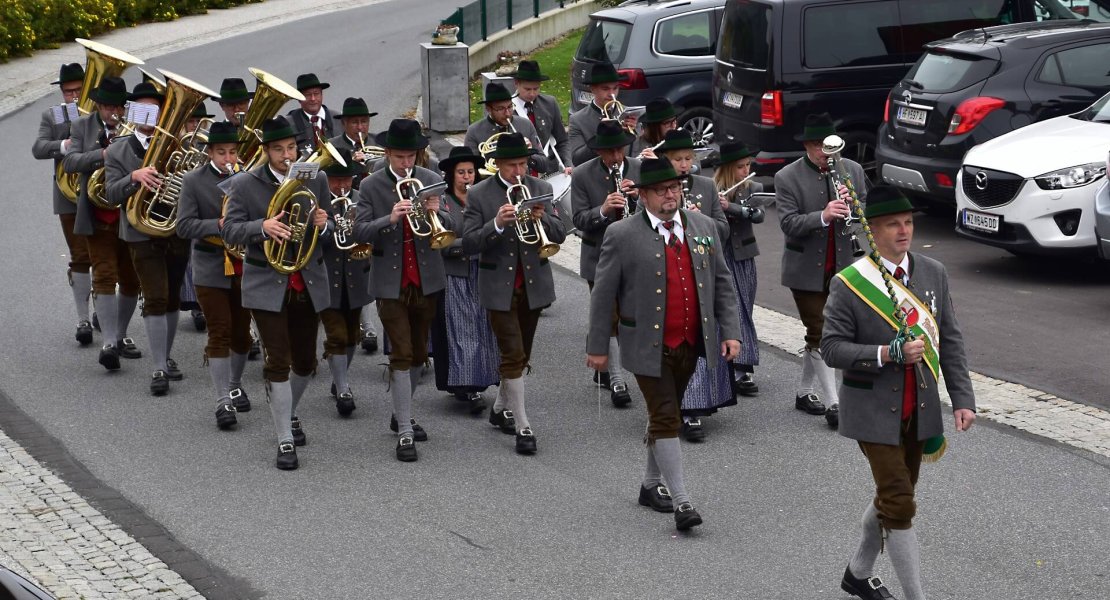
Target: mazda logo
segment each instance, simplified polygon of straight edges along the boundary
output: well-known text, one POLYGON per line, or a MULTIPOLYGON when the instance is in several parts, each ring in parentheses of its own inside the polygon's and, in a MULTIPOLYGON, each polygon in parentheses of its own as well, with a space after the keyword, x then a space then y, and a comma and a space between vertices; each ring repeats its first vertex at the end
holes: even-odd
POLYGON ((985 191, 988 185, 988 177, 987 173, 983 171, 980 171, 975 174, 975 185, 977 189, 981 191, 985 191))

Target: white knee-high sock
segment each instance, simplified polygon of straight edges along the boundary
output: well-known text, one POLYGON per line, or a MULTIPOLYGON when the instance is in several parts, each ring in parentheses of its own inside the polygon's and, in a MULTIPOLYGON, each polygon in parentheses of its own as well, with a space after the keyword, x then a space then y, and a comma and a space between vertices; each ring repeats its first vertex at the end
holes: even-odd
POLYGON ((118 316, 119 312, 118 303, 118 297, 114 294, 97 294, 94 298, 94 306, 97 312, 102 334, 102 338, 105 345, 116 345, 118 339, 122 337, 118 333, 118 316))
POLYGON ((660 484, 662 480, 662 475, 654 454, 654 445, 647 445, 647 458, 644 477, 641 485, 645 488, 651 488, 660 484))
POLYGON ((816 362, 815 369, 816 377, 821 389, 821 398, 827 406, 833 406, 838 405, 838 391, 836 383, 835 370, 824 362, 823 358, 819 350, 813 350, 816 362))
POLYGON ((925 600, 926 597, 922 588, 920 568, 920 551, 915 531, 912 527, 904 530, 887 529, 887 547, 891 562, 903 590, 904 600, 925 600))
POLYGON ((610 386, 617 384, 623 384, 623 371, 621 361, 620 350, 617 337, 609 337, 608 366, 608 371, 610 378, 610 386))
POLYGON ((299 375, 290 372, 290 383, 292 396, 291 413, 292 418, 297 418, 297 408, 300 401, 303 396, 305 391, 312 376, 310 375, 299 375))
POLYGON ((128 336, 128 328, 135 311, 138 304, 138 296, 129 296, 122 294, 118 294, 117 325, 118 340, 128 336))
POLYGON ((390 376, 390 390, 394 416, 397 422, 399 435, 412 435, 413 431, 411 422, 412 388, 412 374, 410 370, 393 370, 390 376))
POLYGON ((89 273, 71 273, 71 289, 79 321, 89 321, 89 299, 91 287, 91 277, 89 273))
POLYGON ((150 347, 152 359, 152 366, 154 371, 162 370, 166 371, 167 345, 168 341, 167 322, 165 315, 152 315, 143 317, 143 319, 150 347))
POLYGON ((861 541, 856 553, 849 562, 849 568, 853 576, 859 579, 866 579, 873 576, 875 562, 882 548, 882 530, 877 511, 873 502, 869 502, 867 508, 863 514, 861 525, 861 541))
POLYGON ((509 394, 506 400, 506 408, 512 411, 515 420, 517 432, 530 428, 530 424, 525 409, 525 393, 523 377, 512 379, 502 379, 502 388, 509 394))
POLYGON ((230 357, 229 388, 240 388, 242 376, 248 361, 248 355, 231 352, 230 357))
POLYGON ((289 380, 284 382, 267 382, 267 399, 279 444, 287 443, 292 445, 293 439, 291 428, 292 408, 292 392, 289 380))
POLYGON ((229 385, 231 364, 229 358, 222 357, 214 358, 209 357, 208 360, 208 370, 215 390, 216 404, 217 408, 224 405, 230 404, 230 389, 229 385))
POLYGON ((178 327, 180 311, 168 311, 165 316, 167 325, 167 343, 166 347, 167 353, 167 357, 171 356, 178 327))
POLYGON ((333 383, 336 389, 336 394, 342 394, 350 391, 347 379, 348 363, 347 355, 333 355, 328 356, 327 360, 332 375, 333 383))
POLYGON ((802 371, 800 383, 796 395, 801 396, 808 394, 815 393, 817 360, 815 356, 815 351, 809 350, 805 350, 802 356, 802 371))
POLYGON ((347 347, 346 351, 347 363, 347 368, 349 372, 350 365, 356 353, 356 346, 352 345, 347 347))
POLYGON ((684 503, 691 502, 685 488, 683 470, 681 446, 678 438, 655 439, 653 453, 665 483, 671 495, 675 508, 684 503))

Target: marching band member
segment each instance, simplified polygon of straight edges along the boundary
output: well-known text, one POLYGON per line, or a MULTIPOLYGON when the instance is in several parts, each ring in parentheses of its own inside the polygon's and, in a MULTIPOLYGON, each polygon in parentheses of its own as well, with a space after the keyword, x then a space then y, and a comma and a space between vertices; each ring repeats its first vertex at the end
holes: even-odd
POLYGON ((480 145, 496 133, 518 132, 526 139, 526 143, 538 152, 527 157, 530 169, 539 173, 547 172, 547 159, 540 154, 542 147, 535 128, 528 118, 516 115, 512 95, 502 84, 494 82, 487 85, 485 89, 485 96, 482 102, 485 106, 486 117, 471 124, 466 132, 463 145, 472 151, 480 154, 480 145))
MULTIPOLYGON (((248 111, 254 92, 249 92, 243 78, 225 78, 222 82, 219 90, 220 96, 211 98, 218 103, 227 121, 238 127, 242 126, 238 116, 248 111)), ((248 160, 252 157, 241 157, 241 160, 248 160)))
MULTIPOLYGON (((501 136, 493 154, 499 172, 470 189, 464 214, 464 252, 468 254, 480 253, 478 279, 480 303, 488 312, 490 323, 498 342, 501 382, 497 399, 490 412, 490 422, 504 430, 508 428, 506 412, 511 411, 516 430, 515 449, 520 454, 534 454, 537 448, 536 439, 525 411, 524 369, 529 365, 534 337, 540 312, 555 301, 553 274, 548 260, 539 256, 539 246, 522 242, 519 237, 521 213, 507 197, 510 185, 522 182, 533 197, 552 193, 552 185, 542 180, 528 175, 529 163, 536 150, 528 145, 520 132, 501 136)), ((561 244, 566 236, 563 223, 555 214, 550 202, 533 206, 528 215, 531 225, 537 233, 543 231, 552 243, 561 244)))
POLYGON ((753 224, 762 222, 765 217, 764 209, 760 207, 748 207, 746 200, 763 189, 762 183, 751 181, 743 182, 750 174, 752 157, 757 153, 740 142, 732 142, 721 144, 720 155, 714 175, 714 180, 720 193, 719 202, 731 228, 729 243, 724 248, 737 295, 741 330, 741 352, 736 361, 728 364, 732 375, 733 391, 744 396, 756 396, 759 389, 752 376, 755 367, 759 362, 758 340, 755 328, 753 314, 757 283, 755 257, 760 255, 753 228, 753 224))
MULTIPOLYGON (((109 147, 105 162, 105 185, 108 204, 120 206, 119 236, 126 242, 144 294, 142 316, 151 350, 153 366, 150 389, 152 395, 161 396, 169 391, 169 381, 183 380, 183 375, 170 355, 177 327, 180 307, 180 293, 189 256, 189 243, 174 235, 160 238, 147 236, 134 228, 126 216, 128 199, 144 187, 153 191, 160 187, 163 178, 153 166, 141 167, 155 131, 156 112, 151 115, 152 124, 138 123, 133 134, 120 139, 109 147)), ((137 84, 128 99, 133 104, 160 106, 166 97, 149 82, 137 84)))
MULTIPOLYGON (((329 306, 319 313, 325 331, 324 354, 332 373, 332 393, 339 416, 348 417, 356 409, 353 393, 348 383, 347 376, 357 343, 362 339, 360 317, 363 310, 373 299, 369 292, 369 256, 357 258, 352 255, 355 249, 343 249, 338 246, 336 238, 332 235, 321 241, 325 263, 329 272, 331 297, 329 306)), ((344 233, 348 242, 353 244, 353 229, 345 230, 339 227, 340 220, 347 219, 350 227, 354 224, 353 215, 344 212, 346 206, 355 206, 357 200, 353 197, 353 181, 365 173, 365 167, 353 159, 349 149, 338 150, 347 165, 333 164, 326 169, 330 191, 327 202, 322 203, 329 214, 331 230, 344 233), (347 198, 347 205, 333 203, 340 198, 347 198)))
MULTIPOLYGON (((551 79, 543 74, 538 63, 532 60, 523 60, 518 65, 517 70, 510 74, 514 81, 516 93, 513 97, 513 105, 517 116, 526 117, 536 130, 540 144, 537 148, 543 152, 554 139, 554 150, 558 155, 564 166, 564 172, 569 174, 572 169, 569 140, 562 118, 562 111, 554 96, 541 93, 542 82, 551 79)), ((558 161, 546 156, 548 160, 548 173, 558 170, 558 161)))
MULTIPOLYGON (((464 253, 463 239, 457 238, 450 246, 442 250, 446 279, 446 287, 432 329, 432 341, 437 389, 451 393, 460 401, 469 403, 471 412, 478 415, 486 407, 481 393, 488 387, 499 383, 497 342, 485 313, 481 306, 478 289, 478 257, 464 253)), ((468 202, 470 186, 478 180, 478 167, 486 162, 463 145, 452 149, 450 155, 439 163, 448 186, 444 201, 444 209, 453 214, 456 223, 460 223, 468 202)))
POLYGON ((664 140, 667 132, 677 129, 677 113, 675 108, 669 100, 663 97, 657 97, 647 103, 644 114, 637 119, 641 125, 641 132, 632 146, 629 154, 645 158, 644 151, 652 148, 664 140))
POLYGON ((856 441, 868 461, 876 490, 862 517, 860 545, 845 569, 840 588, 855 596, 871 600, 893 597, 879 579, 873 576, 875 562, 884 546, 907 600, 925 600, 921 579, 920 552, 913 522, 916 512, 915 494, 923 453, 938 461, 945 447, 938 377, 942 374, 952 404, 956 431, 965 432, 974 424, 976 405, 961 331, 953 306, 947 273, 941 262, 909 251, 913 237, 913 206, 897 188, 877 185, 871 192, 864 212, 878 253, 859 259, 833 277, 829 285, 821 344, 823 360, 829 367, 842 370, 840 434, 856 441))
MULTIPOLYGON (((680 403, 699 356, 719 355, 730 361, 739 353, 739 326, 734 293, 721 245, 712 243, 718 232, 714 221, 702 214, 681 208, 681 177, 666 159, 644 159, 638 184, 642 213, 611 225, 604 238, 591 297, 587 349, 587 366, 601 370, 607 368, 612 307, 619 306, 621 350, 626 367, 633 372, 647 404, 649 420, 646 437, 647 463, 638 502, 659 512, 673 512, 677 529, 685 530, 703 523, 684 487, 681 447, 679 441, 680 403)), ((711 370, 717 361, 706 361, 711 370)))
MULTIPOLYGON (((261 336, 265 359, 263 373, 267 386, 268 401, 278 440, 277 469, 292 470, 300 466, 295 447, 306 445, 307 439, 297 415, 297 406, 315 370, 319 313, 330 305, 329 279, 322 257, 322 248, 317 245, 304 268, 287 275, 276 271, 266 258, 264 241, 291 243, 292 227, 284 221, 285 211, 268 217, 270 201, 298 157, 297 133, 283 116, 262 123, 262 143, 268 162, 230 180, 227 211, 222 232, 226 244, 247 246, 242 278, 242 306, 250 310, 261 336)), ((318 204, 331 198, 325 175, 319 173, 316 178, 304 181, 302 187, 315 195, 317 203, 311 210, 307 225, 320 229, 319 235, 328 236, 327 214, 318 204)), ((310 210, 303 198, 299 200, 302 210, 310 210)))
POLYGON ((137 359, 142 355, 126 332, 138 301, 140 286, 127 245, 118 236, 121 211, 94 207, 88 199, 88 179, 93 172, 104 167, 106 151, 122 121, 127 95, 124 80, 109 76, 102 79, 97 89, 89 94, 98 107, 95 113, 80 118, 71 125, 71 149, 62 160, 65 172, 81 174, 74 233, 85 237, 92 266, 93 303, 98 316, 104 342, 97 361, 108 370, 119 370, 120 358, 137 359))
POLYGON ((321 82, 315 73, 298 75, 295 86, 303 95, 305 100, 299 102, 300 107, 292 110, 287 114, 287 118, 291 121, 298 134, 302 149, 310 151, 315 149, 318 138, 326 140, 337 135, 338 129, 335 122, 335 117, 323 102, 323 91, 329 88, 331 84, 321 82))
MULTIPOLYGON (((853 261, 849 238, 841 234, 844 228, 844 218, 850 215, 847 190, 843 188, 832 194, 827 174, 827 157, 822 150, 823 139, 836 133, 831 117, 826 113, 807 116, 803 131, 802 140, 806 154, 775 174, 775 194, 780 226, 785 236, 781 280, 783 285, 790 289, 806 332, 800 385, 796 393, 795 408, 813 415, 825 415, 830 427, 837 427, 839 413, 838 398, 833 371, 821 358, 821 339, 824 322, 823 313, 829 291, 829 283, 834 275, 853 261), (817 393, 817 387, 821 388, 824 396, 817 393)), ((857 162, 842 158, 846 176, 853 181, 860 200, 865 202, 867 195, 867 178, 857 162)))
MULTIPOLYGON (((585 81, 593 95, 592 102, 571 115, 569 121, 569 148, 572 162, 577 166, 594 158, 594 154, 586 144, 596 131, 598 122, 605 118, 603 107, 611 100, 615 100, 620 88, 620 82, 627 80, 627 76, 619 73, 611 63, 598 63, 593 65, 589 76, 585 81)), ((626 114, 621 124, 628 129, 634 131, 637 125, 637 117, 633 114, 626 114)))
MULTIPOLYGON (((65 197, 55 181, 52 187, 52 202, 54 214, 58 216, 69 254, 68 277, 78 317, 75 339, 83 347, 93 342, 93 328, 89 318, 89 299, 91 287, 91 263, 86 239, 74 233, 77 210, 76 204, 65 197)), ((71 123, 66 117, 59 122, 55 120, 55 105, 43 111, 38 134, 32 148, 33 157, 40 160, 52 159, 56 169, 65 155, 76 149, 70 134, 71 123)), ((85 71, 79 63, 61 65, 58 79, 51 83, 58 85, 62 95, 63 104, 75 103, 81 93, 85 71)))
MULTIPOLYGON (((191 259, 186 267, 185 276, 181 292, 181 311, 189 310, 196 330, 200 332, 206 331, 207 321, 199 303, 196 293, 193 272, 193 263, 191 259)), ((190 115, 182 129, 182 135, 191 134, 197 131, 202 119, 213 119, 215 115, 209 114, 204 103, 200 102, 190 115)), ((203 152, 204 144, 197 139, 194 146, 203 152)))
POLYGON ((183 133, 191 133, 197 130, 200 123, 203 119, 214 119, 215 115, 209 113, 204 102, 199 102, 197 106, 190 115, 185 124, 182 130, 183 133))
POLYGON ((432 196, 422 201, 399 197, 398 181, 414 177, 425 187, 443 181, 436 173, 415 165, 417 154, 429 145, 416 120, 394 119, 386 132, 376 135, 376 144, 385 149, 386 167, 367 177, 361 185, 356 213, 355 242, 373 244, 370 292, 376 299, 379 315, 392 348, 389 364, 390 387, 393 409, 390 428, 398 433, 396 458, 409 463, 418 459, 414 441, 427 440, 427 434, 412 416, 412 401, 419 378, 411 369, 427 363, 427 341, 430 324, 435 315, 437 296, 446 287, 442 255, 430 247, 428 238, 415 235, 409 218, 415 202, 423 202, 423 210, 430 214, 437 214, 448 230, 453 226, 452 216, 441 208, 440 196, 432 196))
MULTIPOLYGON (((587 143, 597 157, 576 167, 571 176, 572 222, 581 234, 582 243, 579 272, 592 291, 602 241, 609 226, 635 212, 638 193, 633 184, 640 174, 640 159, 628 157, 628 148, 635 138, 617 122, 609 120, 598 121, 596 133, 587 143)), ((614 307, 612 334, 610 341, 608 371, 594 374, 594 381, 603 387, 609 387, 613 406, 626 407, 631 401, 623 376, 616 329, 616 307, 614 307)))
POLYGON ((208 164, 185 175, 178 210, 177 235, 193 241, 191 262, 194 273, 197 298, 208 320, 205 358, 215 390, 216 404, 215 417, 219 429, 230 429, 237 424, 236 413, 251 411, 251 405, 241 383, 251 344, 249 311, 242 306, 242 261, 228 253, 220 237, 224 223, 223 202, 225 193, 217 186, 231 175, 237 165, 238 130, 229 121, 212 124, 206 149, 210 160, 208 164))

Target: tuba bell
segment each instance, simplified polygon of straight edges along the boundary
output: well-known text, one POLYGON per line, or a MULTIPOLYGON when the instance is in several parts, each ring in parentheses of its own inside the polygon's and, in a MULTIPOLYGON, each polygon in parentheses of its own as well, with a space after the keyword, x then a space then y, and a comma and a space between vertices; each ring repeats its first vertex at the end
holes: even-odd
POLYGON ((544 230, 542 222, 533 219, 530 207, 524 206, 530 201, 538 198, 533 198, 522 177, 518 176, 517 183, 510 185, 506 191, 506 198, 516 209, 516 223, 515 227, 517 238, 522 244, 538 245, 538 253, 541 258, 548 258, 559 252, 560 246, 549 241, 544 230))
POLYGON ((155 192, 144 187, 127 199, 126 212, 128 220, 137 231, 151 237, 167 237, 174 234, 177 218, 178 203, 184 176, 188 171, 208 161, 207 155, 183 145, 177 135, 197 105, 207 96, 215 96, 214 92, 202 85, 169 71, 158 70, 167 80, 164 102, 141 167, 154 167, 162 177, 162 183, 155 192))
POLYGON ((283 106, 290 100, 305 101, 303 94, 281 79, 263 70, 252 67, 248 71, 257 79, 256 91, 248 110, 240 119, 240 131, 238 155, 244 163, 244 171, 266 162, 266 156, 261 146, 261 123, 275 117, 283 106))
MULTIPOLYGON (((311 259, 317 243, 320 230, 312 223, 312 215, 319 205, 316 195, 310 190, 304 188, 302 180, 287 177, 277 188, 267 208, 266 219, 274 218, 283 213, 282 222, 290 228, 291 234, 288 239, 278 241, 273 239, 264 239, 263 248, 268 262, 274 270, 284 275, 288 275, 303 269, 311 259)), ((320 169, 325 169, 333 164, 346 165, 345 161, 330 142, 324 141, 304 162, 318 164, 320 169)))
MULTIPOLYGON (((419 179, 411 177, 413 171, 409 169, 406 178, 399 180, 394 187, 399 200, 409 200, 413 202, 412 208, 406 216, 409 226, 414 236, 429 238, 429 244, 432 249, 440 250, 449 246, 454 242, 457 236, 454 232, 444 228, 436 213, 427 211, 419 194, 423 185, 419 179)), ((445 184, 440 184, 436 187, 445 187, 445 184)))
MULTIPOLYGON (((103 78, 109 76, 119 77, 130 67, 145 64, 142 60, 130 54, 100 43, 78 37, 75 41, 86 49, 86 67, 81 92, 76 102, 79 112, 83 115, 92 113, 96 108, 95 102, 90 97, 91 91, 98 86, 103 78)), ((65 173, 60 163, 56 167, 56 182, 63 195, 72 202, 76 202, 79 191, 79 173, 65 173)))

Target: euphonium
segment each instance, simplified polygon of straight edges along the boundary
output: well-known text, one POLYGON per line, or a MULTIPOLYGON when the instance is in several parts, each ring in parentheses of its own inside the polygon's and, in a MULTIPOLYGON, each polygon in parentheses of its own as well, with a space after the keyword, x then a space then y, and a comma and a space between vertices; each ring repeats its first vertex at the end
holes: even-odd
POLYGON ((251 66, 248 71, 257 79, 256 91, 248 110, 240 119, 240 130, 238 155, 244 163, 244 168, 249 169, 259 165, 266 161, 266 156, 262 149, 260 128, 263 122, 275 117, 283 106, 290 100, 305 101, 304 95, 284 81, 271 74, 251 66))
POLYGON ((414 236, 429 238, 429 244, 432 249, 439 250, 450 246, 457 237, 454 232, 444 228, 436 212, 427 211, 417 193, 423 186, 419 179, 411 177, 412 169, 406 173, 407 177, 398 181, 394 187, 399 200, 407 199, 413 202, 412 207, 406 217, 410 228, 414 236))
POLYGON ((510 185, 506 191, 507 201, 514 206, 516 215, 516 222, 515 226, 517 238, 521 243, 538 246, 538 253, 541 258, 548 258, 560 251, 560 245, 551 242, 547 237, 542 222, 532 218, 531 207, 524 206, 533 199, 531 193, 524 183, 522 176, 517 176, 517 183, 510 185))
MULTIPOLYGON (((145 64, 142 60, 127 53, 94 41, 79 38, 74 40, 86 48, 86 67, 81 91, 76 103, 79 111, 82 115, 92 113, 96 108, 96 104, 90 97, 92 90, 98 87, 103 78, 109 76, 119 77, 129 67, 145 64)), ((75 202, 79 191, 79 173, 65 173, 60 162, 56 168, 56 181, 61 192, 69 200, 75 202)))
MULTIPOLYGON (((285 240, 266 239, 262 245, 268 262, 275 271, 287 275, 297 272, 306 266, 311 258, 318 240, 319 230, 313 223, 313 213, 319 206, 318 199, 312 191, 303 188, 303 180, 287 177, 277 188, 267 208, 266 219, 274 218, 283 213, 282 222, 290 228, 292 234, 285 240)), ((322 171, 335 163, 345 166, 345 162, 331 143, 324 140, 304 162, 317 164, 322 171)))
POLYGON ((176 226, 178 202, 184 175, 190 170, 208 160, 207 155, 182 145, 176 134, 180 130, 198 104, 207 96, 215 96, 216 93, 200 84, 169 71, 159 70, 167 82, 164 101, 159 116, 158 123, 151 137, 141 168, 154 167, 162 177, 162 183, 155 192, 144 187, 127 199, 126 213, 128 220, 137 231, 151 237, 167 237, 173 234, 176 226))
POLYGON ((199 120, 195 128, 190 132, 184 132, 181 136, 180 140, 182 147, 192 149, 203 153, 207 147, 209 130, 215 122, 213 118, 204 117, 199 120))
POLYGON ((854 185, 850 177, 843 169, 841 159, 841 154, 846 144, 842 138, 836 135, 830 135, 823 139, 822 151, 827 157, 828 176, 830 184, 829 197, 831 201, 838 197, 837 188, 842 185, 847 189, 852 200, 849 204, 849 214, 844 219, 844 225, 841 231, 841 235, 850 235, 850 240, 853 257, 861 257, 866 254, 859 241, 855 230, 852 226, 861 220, 852 207, 859 204, 854 185))
POLYGON ((350 197, 348 190, 343 195, 334 197, 331 202, 333 210, 333 219, 335 224, 334 241, 336 247, 347 252, 352 260, 363 260, 369 257, 373 246, 369 244, 360 244, 353 240, 353 231, 356 214, 356 203, 350 197))

